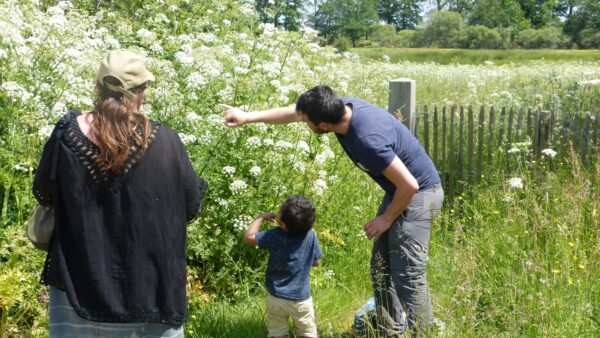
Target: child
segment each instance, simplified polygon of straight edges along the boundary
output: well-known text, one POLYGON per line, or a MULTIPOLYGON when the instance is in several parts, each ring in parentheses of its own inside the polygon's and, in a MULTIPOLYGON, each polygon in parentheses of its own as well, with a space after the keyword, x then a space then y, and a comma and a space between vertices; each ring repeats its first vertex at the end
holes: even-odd
POLYGON ((311 267, 319 265, 322 254, 315 232, 311 230, 316 216, 315 209, 309 200, 301 196, 292 196, 287 198, 280 208, 278 216, 272 213, 264 213, 258 216, 247 229, 244 238, 244 243, 266 249, 270 252, 266 273, 266 284, 269 294, 266 302, 269 337, 288 337, 288 317, 291 316, 294 322, 296 335, 303 337, 318 337, 316 327, 313 304, 310 292, 310 282, 309 275, 311 267), (266 231, 258 231, 264 220, 276 220, 280 226, 266 231))

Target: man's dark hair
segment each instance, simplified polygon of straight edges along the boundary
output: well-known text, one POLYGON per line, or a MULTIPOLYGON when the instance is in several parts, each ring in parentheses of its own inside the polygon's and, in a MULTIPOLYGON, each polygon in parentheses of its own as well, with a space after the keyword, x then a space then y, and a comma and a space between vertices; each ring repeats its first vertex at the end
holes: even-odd
POLYGON ((299 195, 287 197, 281 207, 281 218, 287 229, 290 234, 300 236, 305 236, 312 227, 315 221, 316 216, 316 212, 314 207, 310 201, 304 197, 299 195))
POLYGON ((342 101, 340 97, 332 88, 326 85, 319 85, 305 92, 298 97, 296 104, 296 110, 297 112, 306 114, 308 118, 312 123, 316 124, 323 122, 335 124, 341 121, 345 111, 344 103, 342 101))

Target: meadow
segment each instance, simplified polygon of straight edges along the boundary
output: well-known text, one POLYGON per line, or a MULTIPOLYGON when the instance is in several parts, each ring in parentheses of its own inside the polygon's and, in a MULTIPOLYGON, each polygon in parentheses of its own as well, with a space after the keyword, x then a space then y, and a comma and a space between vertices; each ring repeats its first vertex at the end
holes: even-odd
POLYGON ((405 61, 416 62, 421 63, 432 62, 445 65, 452 64, 472 64, 472 65, 489 63, 500 64, 520 64, 538 61, 551 62, 563 62, 584 61, 591 62, 600 60, 600 50, 569 50, 547 49, 509 49, 505 50, 489 49, 454 49, 432 48, 387 48, 379 47, 377 48, 355 48, 350 50, 368 59, 382 60, 385 54, 389 59, 389 62, 394 63, 405 61))
MULTIPOLYGON (((318 211, 316 229, 324 252, 323 265, 312 270, 311 283, 319 330, 323 337, 348 337, 355 312, 370 295, 369 262, 371 243, 362 233, 362 225, 373 216, 383 193, 351 164, 332 135, 314 135, 303 125, 275 126, 255 125, 234 129, 224 127, 218 103, 226 103, 252 110, 294 103, 299 93, 319 83, 330 84, 343 95, 361 97, 385 108, 388 101, 388 80, 405 76, 417 80, 417 104, 525 107, 538 107, 559 112, 597 112, 600 107, 600 62, 596 57, 549 61, 545 59, 505 63, 486 58, 483 62, 396 61, 389 55, 371 59, 355 53, 337 53, 333 48, 320 46, 316 32, 304 26, 299 32, 285 32, 260 23, 252 6, 229 0, 185 2, 174 1, 138 4, 126 9, 84 1, 63 1, 52 7, 46 2, 0 0, 0 179, 0 337, 47 337, 47 290, 38 283, 44 256, 25 239, 23 228, 35 202, 30 189, 39 154, 56 121, 69 107, 90 110, 96 66, 110 49, 128 48, 146 56, 149 68, 156 76, 142 111, 179 132, 197 172, 211 184, 202 216, 188 226, 188 289, 190 316, 185 333, 191 337, 265 337, 263 281, 266 253, 241 243, 242 232, 256 214, 274 210, 287 195, 298 193, 311 198, 318 211)), ((564 158, 518 156, 510 177, 493 161, 486 165, 498 169, 454 199, 447 201, 433 229, 428 273, 436 315, 446 323, 445 337, 596 337, 600 331, 600 209, 600 161, 583 166, 575 153, 564 158), (521 185, 511 184, 511 178, 520 178, 521 185)), ((507 156, 505 149, 493 149, 498 159, 507 156)), ((529 152, 525 143, 520 154, 529 152)))

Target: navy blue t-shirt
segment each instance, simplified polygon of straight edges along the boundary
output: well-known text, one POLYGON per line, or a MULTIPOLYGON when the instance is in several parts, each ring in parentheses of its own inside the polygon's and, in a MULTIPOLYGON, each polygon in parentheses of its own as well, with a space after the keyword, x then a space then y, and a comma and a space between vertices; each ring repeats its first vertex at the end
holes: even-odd
POLYGON ((410 130, 391 114, 376 106, 356 98, 343 97, 342 100, 345 105, 349 105, 352 109, 352 115, 349 127, 346 135, 335 134, 341 145, 352 161, 376 181, 384 190, 388 194, 394 194, 395 186, 381 173, 392 161, 396 156, 400 159, 417 181, 419 185, 419 191, 426 189, 437 183, 440 183, 440 178, 434 164, 410 130))
POLYGON ((261 231, 256 234, 256 240, 258 247, 268 249, 270 253, 265 277, 267 289, 272 296, 295 301, 301 301, 310 298, 310 277, 309 273, 315 259, 321 259, 322 255, 318 240, 314 231, 309 231, 304 237, 291 235, 280 227, 265 231, 261 231))

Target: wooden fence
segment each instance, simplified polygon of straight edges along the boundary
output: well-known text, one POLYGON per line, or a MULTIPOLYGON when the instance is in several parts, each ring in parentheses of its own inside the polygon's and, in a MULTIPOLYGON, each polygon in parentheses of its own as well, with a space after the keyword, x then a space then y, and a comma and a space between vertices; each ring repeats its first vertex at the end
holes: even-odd
POLYGON ((543 157, 552 167, 554 162, 569 157, 573 150, 584 164, 595 158, 600 151, 600 113, 559 113, 537 109, 523 109, 455 107, 429 108, 425 106, 413 113, 413 132, 436 165, 441 175, 447 196, 451 197, 460 192, 466 183, 471 183, 484 177, 492 171, 496 174, 501 173, 508 177, 514 173, 518 160, 538 161, 543 157), (543 156, 543 149, 551 149, 556 152, 556 157, 543 156), (512 152, 512 148, 519 146, 523 150, 512 152))

